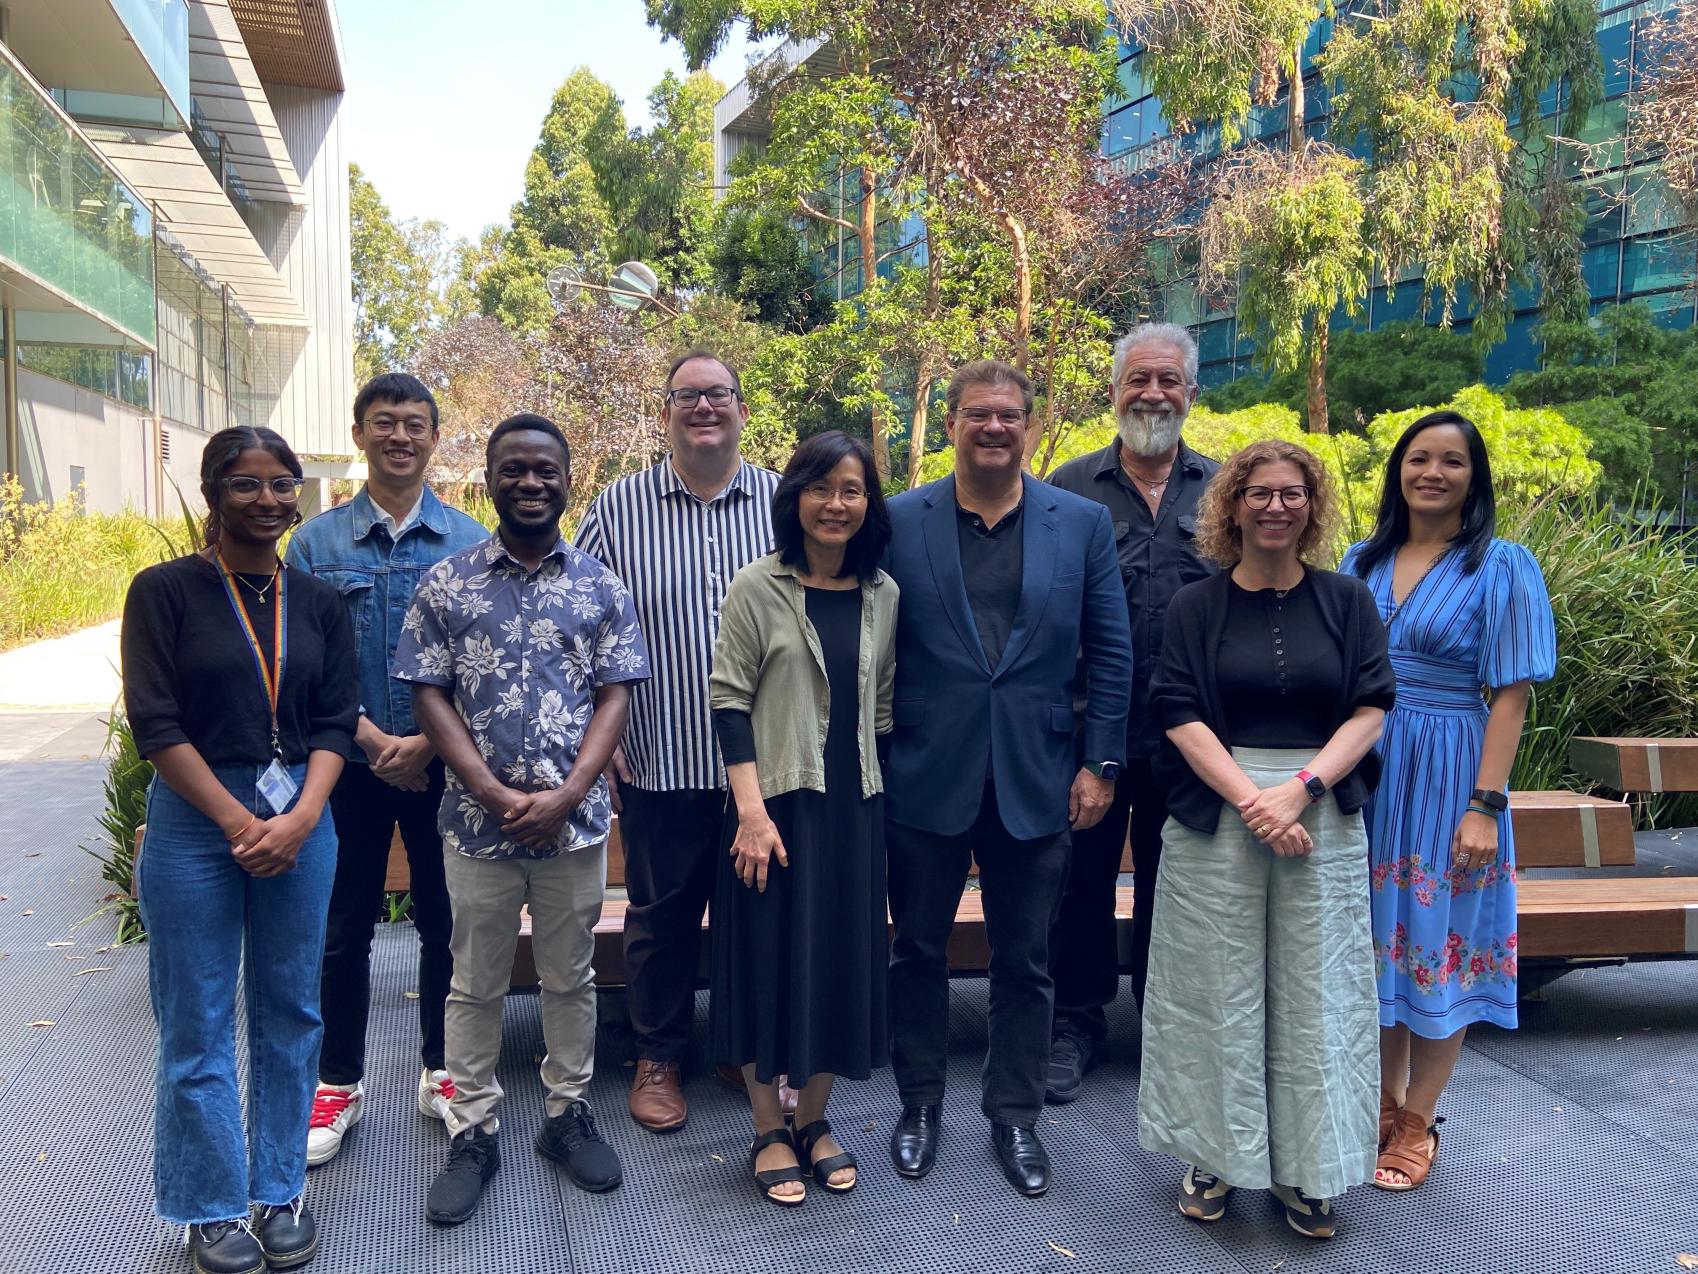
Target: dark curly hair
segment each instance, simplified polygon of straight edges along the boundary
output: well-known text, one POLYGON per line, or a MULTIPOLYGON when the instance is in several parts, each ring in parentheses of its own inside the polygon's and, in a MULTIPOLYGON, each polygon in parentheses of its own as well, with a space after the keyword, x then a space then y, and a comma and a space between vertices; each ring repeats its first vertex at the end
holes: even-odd
MULTIPOLYGON (((201 461, 200 490, 208 511, 203 528, 204 542, 210 546, 218 544, 222 529, 218 503, 223 495, 222 481, 247 450, 262 450, 273 456, 297 479, 304 478, 303 468, 288 442, 277 432, 265 427, 235 426, 217 432, 206 442, 201 461)), ((303 519, 297 509, 295 516, 296 524, 303 519)))
POLYGON ((1311 492, 1308 522, 1298 540, 1297 557, 1317 568, 1330 564, 1322 558, 1330 553, 1338 512, 1332 482, 1323 464, 1313 453, 1298 445, 1273 438, 1253 443, 1229 457, 1211 481, 1198 506, 1196 544, 1198 551, 1228 570, 1242 559, 1242 534, 1233 513, 1252 472, 1262 464, 1286 462, 1298 468, 1311 492))

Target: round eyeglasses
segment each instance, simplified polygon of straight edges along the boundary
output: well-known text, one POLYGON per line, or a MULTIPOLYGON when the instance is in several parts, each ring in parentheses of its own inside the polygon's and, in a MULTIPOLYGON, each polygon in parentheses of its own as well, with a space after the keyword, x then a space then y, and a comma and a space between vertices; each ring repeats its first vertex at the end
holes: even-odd
POLYGON ((1257 485, 1243 487, 1238 494, 1249 508, 1260 511, 1268 508, 1277 495, 1283 508, 1293 510, 1304 508, 1313 496, 1312 489, 1306 485, 1296 485, 1279 488, 1257 485))

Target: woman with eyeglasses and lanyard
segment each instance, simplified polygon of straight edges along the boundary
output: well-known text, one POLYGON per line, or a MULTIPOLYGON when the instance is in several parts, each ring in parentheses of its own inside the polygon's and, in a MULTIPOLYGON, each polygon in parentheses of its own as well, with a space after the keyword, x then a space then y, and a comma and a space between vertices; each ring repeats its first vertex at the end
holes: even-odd
POLYGON ((1234 1186, 1273 1190, 1294 1230, 1314 1238, 1329 1238, 1335 1229, 1332 1200, 1374 1172, 1378 1045, 1363 809, 1378 777, 1375 744, 1395 691, 1383 624, 1362 581, 1316 567, 1331 556, 1335 508, 1329 477, 1314 455, 1294 444, 1263 440, 1231 456, 1211 482, 1199 509, 1198 549, 1221 565, 1222 573, 1179 589, 1171 602, 1150 704, 1168 737, 1156 769, 1172 789, 1156 890, 1144 1028, 1139 1121, 1141 1145, 1187 1163, 1177 1196, 1181 1212, 1202 1222, 1221 1219, 1234 1186))
POLYGON ((277 543, 300 519, 301 465, 284 439, 270 429, 237 427, 214 434, 202 454, 201 491, 208 507, 204 550, 142 571, 129 588, 122 633, 125 708, 138 750, 156 767, 135 886, 150 940, 150 994, 159 1032, 155 1124, 155 1200, 161 1217, 186 1226, 192 1266, 202 1274, 249 1274, 304 1265, 317 1252, 317 1228, 304 1203, 305 1147, 320 1043, 319 974, 337 842, 324 806, 351 745, 358 714, 355 649, 346 612, 334 587, 280 563, 277 543), (239 970, 245 985, 249 1072, 246 1138, 233 1038, 239 970))

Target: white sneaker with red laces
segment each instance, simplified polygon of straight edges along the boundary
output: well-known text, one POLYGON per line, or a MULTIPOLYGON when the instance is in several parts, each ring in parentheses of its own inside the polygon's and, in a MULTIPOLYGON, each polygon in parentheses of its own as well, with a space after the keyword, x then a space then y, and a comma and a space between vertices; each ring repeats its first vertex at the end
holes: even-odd
POLYGON ((327 1162, 337 1154, 348 1131, 362 1118, 365 1093, 362 1081, 348 1087, 320 1083, 316 1090, 309 1126, 306 1165, 313 1167, 327 1162))
POLYGON ((449 1106, 455 1094, 455 1088, 452 1078, 445 1069, 426 1069, 422 1071, 419 1083, 417 1102, 419 1111, 423 1116, 446 1121, 449 1106))

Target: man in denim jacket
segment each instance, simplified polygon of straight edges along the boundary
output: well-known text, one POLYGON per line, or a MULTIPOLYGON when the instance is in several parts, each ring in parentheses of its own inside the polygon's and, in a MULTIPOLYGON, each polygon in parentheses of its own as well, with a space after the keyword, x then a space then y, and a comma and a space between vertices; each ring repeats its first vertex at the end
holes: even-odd
POLYGON ((328 1162, 363 1113, 370 947, 381 903, 391 836, 398 824, 410 863, 413 916, 421 947, 418 980, 422 1068, 417 1097, 420 1113, 443 1119, 454 1090, 444 1066, 444 1005, 452 973, 450 909, 436 815, 444 787, 444 769, 413 720, 410 688, 389 678, 390 665, 416 585, 437 562, 488 537, 488 530, 468 515, 443 505, 424 485, 425 472, 439 440, 439 409, 427 387, 410 375, 389 372, 367 382, 354 401, 353 442, 366 454, 369 481, 353 499, 316 517, 296 532, 287 551, 287 563, 325 579, 340 589, 354 629, 359 660, 361 710, 353 755, 329 801, 340 845, 323 958, 321 1005, 324 1027, 318 1086, 308 1136, 308 1166, 328 1162))

